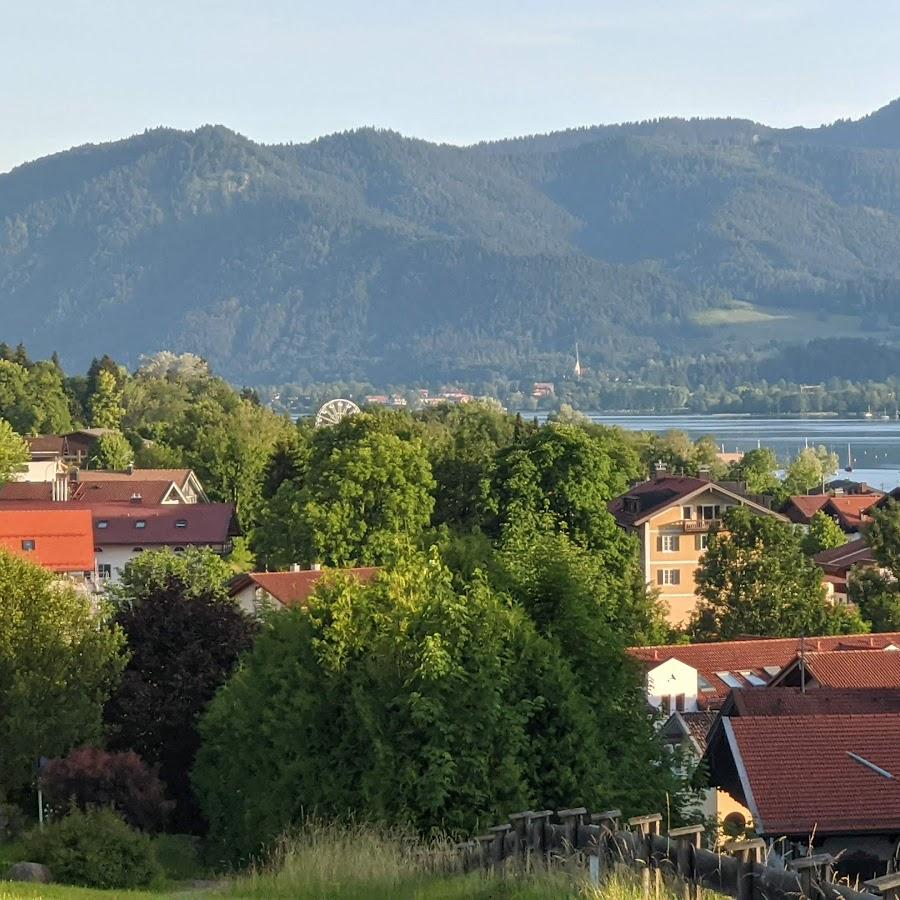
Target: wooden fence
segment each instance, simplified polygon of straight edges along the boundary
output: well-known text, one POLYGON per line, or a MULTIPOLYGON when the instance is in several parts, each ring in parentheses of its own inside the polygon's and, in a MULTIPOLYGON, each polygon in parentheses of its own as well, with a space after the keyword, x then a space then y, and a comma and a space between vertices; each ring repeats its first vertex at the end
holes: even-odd
POLYGON ((699 900, 703 889, 739 900, 872 900, 877 897, 900 900, 900 872, 865 882, 863 892, 832 880, 834 859, 826 853, 788 860, 783 867, 766 864, 766 844, 761 838, 726 844, 720 853, 702 848, 704 825, 671 828, 666 835, 661 833, 661 814, 631 818, 623 827, 618 809, 592 814, 585 808, 520 812, 480 836, 457 846, 459 863, 465 871, 479 869, 496 873, 528 872, 560 865, 573 871, 583 866, 595 885, 616 872, 627 871, 638 873, 646 897, 659 897, 664 885, 687 900, 699 900))

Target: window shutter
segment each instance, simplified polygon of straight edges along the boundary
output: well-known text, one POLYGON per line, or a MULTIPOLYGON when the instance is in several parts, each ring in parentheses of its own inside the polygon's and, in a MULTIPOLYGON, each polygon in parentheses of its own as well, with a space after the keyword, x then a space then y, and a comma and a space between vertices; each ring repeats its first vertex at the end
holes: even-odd
POLYGON ((673 536, 672 541, 672 549, 677 552, 680 548, 680 536, 673 536))
POLYGON ((664 570, 657 570, 657 585, 664 585, 664 570))
POLYGON ((662 552, 663 550, 663 540, 662 536, 658 536, 657 539, 657 552, 662 552))
POLYGON ((680 694, 676 695, 676 710, 680 712, 685 711, 685 693, 680 694))
POLYGON ((695 550, 699 551, 703 549, 702 546, 702 535, 697 534, 699 535, 695 535, 694 541, 695 545, 695 550))
POLYGON ((670 583, 674 585, 680 584, 680 570, 676 569, 671 570, 670 577, 670 583))

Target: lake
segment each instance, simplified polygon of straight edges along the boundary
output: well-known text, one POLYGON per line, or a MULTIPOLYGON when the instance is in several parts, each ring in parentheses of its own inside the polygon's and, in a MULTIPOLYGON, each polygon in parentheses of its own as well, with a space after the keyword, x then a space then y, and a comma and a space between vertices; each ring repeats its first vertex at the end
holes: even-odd
POLYGON ((867 482, 874 487, 889 490, 900 485, 900 421, 824 418, 772 418, 736 416, 651 416, 604 415, 588 413, 592 421, 637 430, 660 432, 676 429, 686 431, 693 439, 710 434, 725 451, 748 450, 760 445, 771 447, 782 461, 796 455, 807 443, 811 446, 823 445, 839 455, 841 466, 838 476, 867 482), (854 471, 850 474, 842 472, 847 463, 848 443, 854 471))

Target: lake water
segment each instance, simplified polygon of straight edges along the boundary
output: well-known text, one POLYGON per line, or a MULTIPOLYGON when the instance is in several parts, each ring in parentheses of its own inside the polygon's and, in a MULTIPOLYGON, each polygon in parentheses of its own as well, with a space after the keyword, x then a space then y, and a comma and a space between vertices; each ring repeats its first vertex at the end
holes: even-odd
POLYGON ((710 434, 725 451, 748 450, 760 445, 771 447, 782 462, 794 456, 808 444, 812 446, 823 445, 839 455, 841 468, 836 477, 845 477, 867 482, 877 488, 889 490, 900 485, 900 421, 805 418, 792 419, 733 416, 611 416, 599 414, 588 414, 593 421, 635 430, 662 432, 674 429, 686 431, 693 439, 710 434), (848 444, 853 466, 853 474, 842 471, 847 464, 848 444))

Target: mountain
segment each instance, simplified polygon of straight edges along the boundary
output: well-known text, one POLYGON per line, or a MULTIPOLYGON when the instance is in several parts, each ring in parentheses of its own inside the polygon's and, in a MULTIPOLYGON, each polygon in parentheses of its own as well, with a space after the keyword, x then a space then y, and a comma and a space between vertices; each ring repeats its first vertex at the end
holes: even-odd
POLYGON ((0 174, 0 341, 25 342, 35 356, 58 350, 65 364, 83 368, 90 357, 107 352, 128 363, 161 348, 201 353, 225 376, 246 384, 362 379, 383 383, 419 380, 559 377, 570 369, 577 340, 583 361, 596 370, 633 375, 670 360, 759 358, 784 352, 783 346, 835 338, 900 342, 900 100, 864 118, 815 129, 775 129, 740 119, 675 119, 588 128, 463 147, 440 145, 367 128, 302 144, 265 147, 218 125, 185 132, 162 128, 113 143, 76 148, 0 174))

